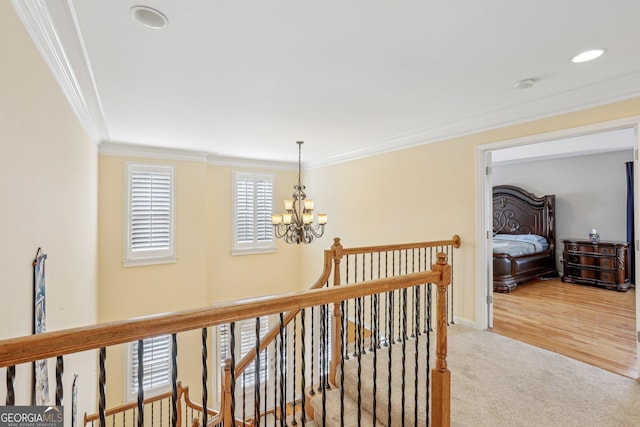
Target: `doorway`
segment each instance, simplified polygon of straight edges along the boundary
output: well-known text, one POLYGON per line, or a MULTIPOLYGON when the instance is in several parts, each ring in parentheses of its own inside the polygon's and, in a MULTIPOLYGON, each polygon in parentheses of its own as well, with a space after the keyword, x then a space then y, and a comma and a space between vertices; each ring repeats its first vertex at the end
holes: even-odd
MULTIPOLYGON (((492 207, 491 190, 493 183, 492 173, 498 166, 493 164, 493 155, 497 154, 496 158, 503 159, 499 150, 516 147, 518 152, 531 153, 545 145, 555 148, 557 152, 548 152, 545 156, 572 156, 571 151, 563 153, 558 152, 559 147, 558 140, 588 138, 599 138, 602 133, 609 132, 627 134, 627 149, 637 149, 638 141, 638 117, 626 120, 606 123, 585 127, 495 143, 477 147, 476 158, 477 166, 478 214, 478 237, 477 264, 478 268, 477 297, 476 304, 479 324, 484 330, 493 326, 493 308, 491 238, 492 220, 491 211, 492 207)), ((557 236, 559 240, 569 236, 557 227, 557 236)), ((635 187, 636 213, 638 212, 638 183, 635 187)), ((558 241, 556 246, 560 255, 562 251, 562 243, 558 241)), ((638 235, 638 214, 635 218, 636 237, 638 235)), ((601 147, 592 149, 591 154, 605 150, 601 147)), ((537 196, 554 193, 552 191, 544 191, 537 196)), ((636 314, 640 304, 636 295, 636 314)), ((578 142, 578 148, 584 149, 586 145, 578 142)), ((636 315, 636 331, 640 328, 636 315)), ((624 164, 619 165, 624 172, 624 164)), ((635 167, 636 182, 638 173, 635 167)), ((635 257, 637 262, 638 255, 637 250, 635 257)))

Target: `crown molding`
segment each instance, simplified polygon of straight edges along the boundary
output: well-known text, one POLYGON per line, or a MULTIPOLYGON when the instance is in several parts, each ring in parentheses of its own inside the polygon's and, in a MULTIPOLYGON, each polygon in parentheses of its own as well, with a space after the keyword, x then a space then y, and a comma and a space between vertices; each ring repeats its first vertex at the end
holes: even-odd
POLYGON ((290 171, 297 170, 297 163, 263 160, 259 160, 243 158, 219 156, 215 154, 201 151, 157 147, 123 143, 103 142, 98 145, 98 151, 99 155, 103 155, 123 157, 131 157, 161 160, 184 161, 203 162, 209 165, 220 166, 249 168, 254 169, 283 170, 290 171))
POLYGON ((209 155, 207 163, 210 165, 236 167, 241 167, 255 169, 281 170, 286 171, 293 171, 298 169, 298 163, 267 160, 260 160, 243 158, 219 156, 217 155, 209 155))
POLYGON ((96 144, 109 139, 105 124, 102 106, 77 20, 74 7, 70 0, 53 2, 44 0, 12 0, 13 6, 48 67, 54 76, 83 127, 96 144), (54 22, 66 24, 55 27, 54 22))
POLYGON ((336 152, 316 161, 310 161, 306 163, 310 169, 328 166, 385 153, 465 136, 582 110, 634 98, 640 96, 640 73, 634 73, 603 82, 517 105, 470 117, 453 122, 436 125, 428 129, 407 133, 383 140, 376 143, 346 152, 336 152))

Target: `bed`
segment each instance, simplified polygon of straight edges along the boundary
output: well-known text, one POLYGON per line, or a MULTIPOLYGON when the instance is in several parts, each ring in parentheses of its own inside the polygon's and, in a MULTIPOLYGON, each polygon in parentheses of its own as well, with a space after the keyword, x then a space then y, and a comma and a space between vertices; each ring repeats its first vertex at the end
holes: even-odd
POLYGON ((521 188, 508 185, 493 186, 493 290, 499 292, 510 292, 519 284, 540 277, 554 277, 558 275, 555 256, 555 195, 548 195, 541 197, 537 197, 521 188))

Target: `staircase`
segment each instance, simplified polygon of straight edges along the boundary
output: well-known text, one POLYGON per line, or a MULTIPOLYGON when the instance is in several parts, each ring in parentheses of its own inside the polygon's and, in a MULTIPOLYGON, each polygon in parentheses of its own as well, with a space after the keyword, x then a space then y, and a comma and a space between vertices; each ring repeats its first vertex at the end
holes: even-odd
POLYGON ((434 354, 431 334, 422 332, 418 337, 396 342, 389 347, 382 345, 374 350, 369 349, 344 361, 336 376, 337 386, 323 392, 317 392, 310 400, 316 421, 322 425, 322 414, 326 414, 326 426, 371 426, 375 425, 382 426, 411 425, 424 426, 428 425, 428 378, 427 359, 434 354), (340 404, 342 394, 344 403, 340 404), (344 371, 344 377, 340 374, 344 371))

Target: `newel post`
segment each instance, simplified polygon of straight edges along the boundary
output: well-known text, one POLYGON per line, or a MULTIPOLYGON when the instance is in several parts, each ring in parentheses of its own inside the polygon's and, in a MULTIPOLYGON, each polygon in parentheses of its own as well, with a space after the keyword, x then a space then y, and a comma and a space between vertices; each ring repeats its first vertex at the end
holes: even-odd
POLYGON ((233 426, 234 414, 232 414, 232 410, 231 381, 231 359, 226 359, 225 364, 223 370, 224 375, 223 376, 221 406, 223 417, 223 426, 233 426))
POLYGON ((437 254, 437 263, 432 266, 432 271, 440 273, 440 279, 436 282, 437 288, 437 321, 436 364, 432 371, 432 389, 433 393, 432 402, 432 422, 434 427, 446 427, 450 426, 450 390, 451 374, 447 367, 447 341, 446 302, 447 288, 451 281, 451 267, 447 262, 447 255, 441 252, 437 254))
MULTIPOLYGON (((340 360, 340 355, 343 350, 342 347, 342 338, 344 331, 342 331, 342 323, 341 303, 334 303, 333 317, 332 322, 332 338, 331 336, 332 350, 331 363, 329 369, 329 382, 334 385, 336 384, 335 378, 338 364, 340 360)), ((338 287, 341 283, 340 268, 341 260, 343 256, 343 247, 339 238, 334 238, 334 243, 331 247, 333 262, 333 268, 334 272, 333 285, 338 287)))

